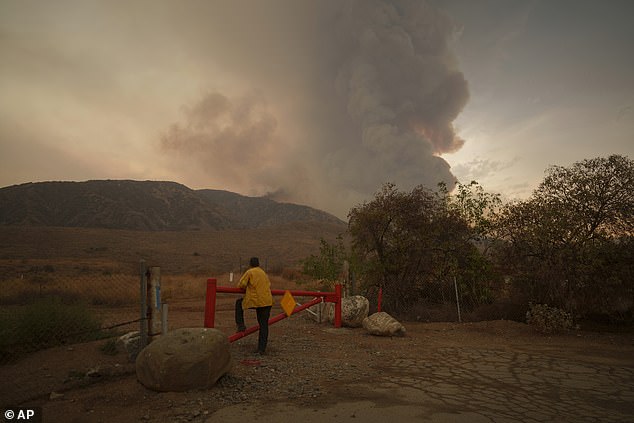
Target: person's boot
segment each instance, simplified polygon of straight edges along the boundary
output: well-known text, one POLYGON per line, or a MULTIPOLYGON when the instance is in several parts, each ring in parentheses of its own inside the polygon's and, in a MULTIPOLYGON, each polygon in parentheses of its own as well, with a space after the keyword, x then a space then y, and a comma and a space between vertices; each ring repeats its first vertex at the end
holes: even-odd
POLYGON ((246 329, 247 329, 245 325, 237 325, 237 329, 236 331, 237 333, 246 331, 246 329))

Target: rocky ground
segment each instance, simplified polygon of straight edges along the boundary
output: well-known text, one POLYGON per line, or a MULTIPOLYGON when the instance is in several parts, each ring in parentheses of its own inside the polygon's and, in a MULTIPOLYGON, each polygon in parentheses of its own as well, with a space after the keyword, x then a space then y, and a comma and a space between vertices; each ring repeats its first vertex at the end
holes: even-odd
MULTIPOLYGON (((524 324, 508 321, 472 323, 404 323, 407 329, 405 337, 384 338, 368 335, 363 329, 335 328, 326 324, 318 324, 300 316, 294 316, 271 327, 270 342, 266 356, 253 355, 258 335, 242 338, 231 345, 233 368, 212 389, 177 393, 159 393, 148 390, 137 382, 133 365, 123 353, 108 357, 99 349, 104 341, 42 351, 14 364, 0 367, 2 405, 42 406, 44 422, 224 422, 253 420, 266 421, 385 421, 390 418, 400 421, 521 422, 634 422, 634 336, 630 334, 611 334, 579 331, 555 336, 540 335, 524 324)), ((228 309, 217 327, 229 334, 233 330, 228 309)), ((190 323, 185 317, 177 326, 201 326, 199 312, 190 323)))

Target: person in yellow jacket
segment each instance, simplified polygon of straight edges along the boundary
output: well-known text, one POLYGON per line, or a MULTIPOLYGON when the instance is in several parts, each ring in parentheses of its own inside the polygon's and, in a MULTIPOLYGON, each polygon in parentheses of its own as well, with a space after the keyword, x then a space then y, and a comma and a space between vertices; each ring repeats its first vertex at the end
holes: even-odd
POLYGON ((240 279, 237 286, 246 290, 243 298, 237 300, 235 306, 235 319, 238 333, 246 330, 244 319, 244 310, 255 307, 259 330, 258 348, 256 352, 261 355, 265 353, 268 341, 268 322, 273 302, 270 286, 270 281, 266 273, 259 266, 259 259, 256 257, 252 257, 249 263, 250 267, 240 279))

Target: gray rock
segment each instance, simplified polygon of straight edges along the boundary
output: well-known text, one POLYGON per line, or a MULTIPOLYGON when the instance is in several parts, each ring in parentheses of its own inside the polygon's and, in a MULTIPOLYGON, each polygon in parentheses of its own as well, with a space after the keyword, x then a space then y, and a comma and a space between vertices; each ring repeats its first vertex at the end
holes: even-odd
POLYGON ((121 336, 117 339, 116 343, 117 351, 121 351, 126 353, 131 361, 135 359, 140 349, 140 335, 139 331, 132 331, 121 336))
POLYGON ((386 312, 378 312, 369 316, 363 320, 363 326, 370 334, 380 336, 405 336, 406 330, 404 326, 386 312))
POLYGON ((58 393, 53 391, 53 392, 50 393, 49 399, 52 400, 56 400, 64 398, 64 394, 58 393))
POLYGON ((230 370, 232 363, 229 344, 227 337, 224 333, 216 329, 206 328, 185 328, 175 330, 158 338, 140 352, 136 360, 136 370, 137 378, 145 387, 157 391, 183 391, 193 389, 204 389, 213 386, 217 380, 230 370))
MULTIPOLYGON (((351 327, 361 327, 364 319, 368 316, 369 308, 369 302, 367 298, 358 295, 342 298, 342 326, 351 327)), ((326 311, 329 322, 334 322, 334 303, 327 303, 326 311)))
POLYGON ((104 372, 104 368, 102 366, 98 366, 88 370, 86 373, 86 377, 96 378, 104 376, 108 372, 104 372))

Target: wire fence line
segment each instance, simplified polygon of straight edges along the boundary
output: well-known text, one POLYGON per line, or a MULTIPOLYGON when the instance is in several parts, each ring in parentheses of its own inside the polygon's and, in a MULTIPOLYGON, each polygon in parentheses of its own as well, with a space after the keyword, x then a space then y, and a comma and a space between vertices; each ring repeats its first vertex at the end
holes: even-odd
POLYGON ((521 320, 525 310, 510 301, 505 291, 499 287, 487 288, 486 295, 471 290, 451 277, 445 280, 417 287, 417 301, 413 304, 399 305, 399 291, 393 287, 381 289, 377 286, 356 286, 353 291, 348 290, 348 295, 361 295, 369 299, 370 305, 370 313, 377 311, 379 301, 383 303, 382 310, 394 315, 404 317, 408 320, 427 322, 462 322, 503 319, 516 320, 521 320))
MULTIPOLYGON (((29 353, 51 347, 90 341, 114 339, 119 336, 148 326, 151 317, 154 321, 154 328, 150 328, 148 335, 161 334, 161 317, 152 307, 155 291, 147 292, 147 297, 142 294, 142 285, 151 281, 146 271, 156 268, 143 265, 124 273, 105 271, 98 264, 93 268, 83 265, 75 269, 63 268, 53 261, 47 263, 39 260, 38 265, 27 268, 22 263, 14 269, 5 269, 0 276, 0 365, 10 363, 29 353)), ((176 304, 193 316, 194 321, 203 324, 206 278, 201 276, 163 274, 160 278, 159 302, 176 304)))
MULTIPOLYGON (((0 277, 0 365, 8 363, 27 353, 54 346, 104 339, 111 339, 125 333, 138 330, 146 324, 147 314, 142 312, 142 292, 140 288, 143 277, 148 268, 143 266, 125 273, 116 273, 97 268, 80 267, 74 272, 56 270, 55 263, 40 263, 24 272, 7 272, 11 277, 0 277)), ((421 288, 419 304, 409 311, 408 317, 420 321, 440 321, 451 322, 505 318, 510 317, 494 310, 483 316, 476 316, 484 308, 494 309, 497 304, 491 304, 490 298, 500 298, 499 292, 489 293, 485 296, 472 292, 449 279, 440 283, 421 288)), ((189 308, 195 308, 202 324, 203 320, 206 278, 187 275, 174 275, 164 274, 160 279, 160 302, 179 304, 190 300, 189 308)), ((364 295, 370 302, 370 312, 376 312, 380 293, 376 287, 367 288, 350 274, 347 295, 364 295)), ((236 273, 230 283, 234 284, 246 268, 246 259, 236 259, 236 273)), ((276 271, 266 258, 261 258, 263 265, 268 266, 271 273, 281 273, 277 278, 285 280, 293 279, 291 275, 276 271)), ((155 292, 147 292, 145 309, 149 309, 155 292)), ((382 310, 398 316, 401 310, 384 307, 382 310)), ((229 275, 225 275, 225 280, 218 281, 226 285, 230 284, 229 275)), ((171 308, 173 316, 178 317, 179 308, 171 308)), ((382 292, 386 296, 396 296, 399 292, 382 292)), ((149 328, 149 336, 157 334, 157 330, 149 328)), ((158 320, 160 333, 160 316, 155 315, 153 320, 158 320)))
POLYGON ((139 276, 130 274, 112 274, 84 268, 75 274, 64 272, 56 272, 54 264, 35 267, 27 272, 0 281, 0 364, 4 364, 27 353, 54 346, 107 338, 122 332, 137 329, 140 322, 139 305, 139 276))

